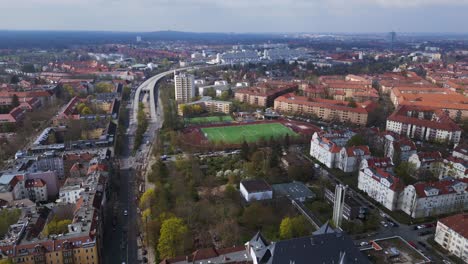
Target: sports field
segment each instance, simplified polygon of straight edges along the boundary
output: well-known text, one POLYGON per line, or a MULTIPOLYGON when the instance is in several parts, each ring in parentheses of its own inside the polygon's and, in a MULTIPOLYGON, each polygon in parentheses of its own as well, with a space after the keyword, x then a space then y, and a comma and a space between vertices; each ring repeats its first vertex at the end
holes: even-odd
POLYGON ((185 121, 188 124, 194 124, 192 125, 199 124, 208 124, 213 123, 232 122, 233 120, 234 119, 230 116, 227 115, 223 116, 214 116, 200 117, 190 118, 186 118, 185 121))
POLYGON ((270 140, 270 137, 277 138, 281 138, 288 134, 293 137, 297 136, 297 134, 289 128, 279 123, 268 123, 266 124, 258 124, 235 126, 212 127, 208 128, 201 128, 202 132, 209 141, 214 142, 222 142, 230 144, 241 144, 244 140, 247 142, 255 142, 262 138, 266 140, 270 140))

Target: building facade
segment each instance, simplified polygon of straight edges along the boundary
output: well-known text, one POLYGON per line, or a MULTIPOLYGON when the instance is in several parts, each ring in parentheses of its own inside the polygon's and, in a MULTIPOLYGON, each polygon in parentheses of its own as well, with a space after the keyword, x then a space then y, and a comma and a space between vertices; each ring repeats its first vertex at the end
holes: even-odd
POLYGON ((399 198, 399 209, 401 210, 413 218, 427 217, 450 213, 468 209, 468 179, 458 180, 448 177, 436 182, 422 182, 406 186, 399 198))
POLYGON ((385 171, 379 168, 366 167, 359 170, 358 183, 358 189, 364 192, 373 199, 388 209, 392 211, 397 209, 397 204, 400 192, 402 188, 402 184, 399 178, 395 177, 392 172, 385 171))
POLYGON ((435 142, 456 144, 460 142, 462 131, 462 129, 456 124, 441 110, 437 110, 410 106, 401 106, 387 119, 386 130, 394 132, 401 135, 404 135, 410 138, 419 140, 435 142))
POLYGON ((468 263, 468 231, 467 227, 468 219, 468 214, 466 213, 450 216, 439 220, 437 224, 434 241, 445 249, 458 257, 464 261, 468 263))
POLYGON ((190 102, 190 101, 194 96, 195 98, 195 91, 194 76, 189 74, 181 73, 174 75, 175 93, 175 100, 180 103, 185 103, 190 102))

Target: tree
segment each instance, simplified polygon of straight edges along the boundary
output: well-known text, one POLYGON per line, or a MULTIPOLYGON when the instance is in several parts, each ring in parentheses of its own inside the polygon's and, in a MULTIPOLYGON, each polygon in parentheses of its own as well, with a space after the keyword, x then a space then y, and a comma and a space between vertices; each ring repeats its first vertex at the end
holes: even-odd
POLYGON ((250 149, 248 143, 244 140, 242 144, 241 149, 240 155, 243 160, 247 161, 249 158, 250 153, 250 149))
POLYGON ((288 174, 288 176, 292 179, 297 181, 306 182, 310 180, 314 173, 314 170, 309 166, 290 165, 287 170, 288 174))
POLYGON ((354 146, 358 146, 367 145, 367 143, 365 139, 362 135, 358 134, 357 134, 350 138, 346 145, 349 147, 354 146))
POLYGON ((284 218, 283 219, 280 225, 280 238, 283 239, 290 239, 296 237, 304 236, 308 234, 309 230, 308 229, 309 224, 305 218, 304 216, 300 215, 292 218, 288 217, 284 218))
POLYGON ((19 106, 20 104, 18 96, 15 94, 13 94, 12 99, 12 106, 15 107, 19 106))
POLYGON ((186 226, 181 218, 172 217, 168 219, 163 221, 160 231, 160 235, 159 242, 157 248, 159 255, 161 259, 174 257, 183 254, 186 248, 187 242, 188 227, 186 226))
POLYGON ((21 210, 19 209, 14 209, 10 210, 6 209, 0 212, 0 237, 4 237, 4 236, 8 230, 9 226, 17 222, 21 214, 21 210))
POLYGON ((12 260, 8 258, 9 259, 4 259, 0 260, 0 264, 13 264, 12 260))
POLYGON ((149 208, 154 202, 155 196, 155 192, 154 188, 150 188, 152 189, 147 189, 143 194, 140 199, 139 206, 140 208, 145 209, 149 208))
POLYGON ((415 175, 416 171, 416 166, 415 164, 410 162, 404 161, 405 162, 401 162, 396 168, 395 166, 395 173, 398 177, 402 178, 405 183, 408 184, 413 184, 416 180, 416 179, 412 177, 415 175))
POLYGON ((293 224, 291 218, 287 217, 282 219, 280 226, 280 238, 284 240, 285 239, 289 239, 293 238, 293 224))
POLYGON ((89 115, 93 114, 92 110, 87 106, 83 107, 80 113, 82 115, 89 115))
POLYGON ((56 235, 60 234, 67 233, 68 229, 68 225, 72 223, 72 221, 68 219, 60 220, 56 217, 54 217, 47 225, 45 229, 44 228, 44 233, 45 235, 49 235, 56 234, 56 235))
POLYGON ((221 94, 220 99, 224 101, 227 101, 230 97, 230 95, 228 91, 223 91, 221 94))

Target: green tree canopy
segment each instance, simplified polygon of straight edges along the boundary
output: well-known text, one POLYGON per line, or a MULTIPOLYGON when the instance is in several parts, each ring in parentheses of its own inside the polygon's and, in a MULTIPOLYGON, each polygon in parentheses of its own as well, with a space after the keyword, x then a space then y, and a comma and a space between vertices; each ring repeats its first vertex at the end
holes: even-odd
POLYGON ((307 227, 310 225, 304 217, 304 216, 300 215, 296 217, 291 218, 289 217, 284 217, 280 225, 280 238, 283 239, 289 239, 297 237, 304 236, 308 234, 309 230, 307 227))
POLYGON ((161 227, 159 241, 157 248, 159 255, 161 259, 175 257, 175 256, 183 254, 186 248, 187 243, 188 227, 186 226, 181 218, 171 217, 171 218, 164 220, 161 227))
POLYGON ((19 209, 14 209, 12 210, 4 210, 0 211, 0 237, 3 237, 6 233, 7 232, 10 225, 16 223, 18 220, 21 214, 21 210, 19 209))
POLYGON ((59 220, 57 217, 54 217, 47 225, 45 229, 44 230, 44 234, 46 235, 50 235, 54 234, 56 235, 66 233, 68 232, 68 225, 72 223, 72 221, 68 219, 59 220))
POLYGON ((359 134, 357 134, 350 138, 351 139, 347 142, 347 146, 349 147, 354 146, 358 146, 367 145, 366 139, 361 135, 359 134))

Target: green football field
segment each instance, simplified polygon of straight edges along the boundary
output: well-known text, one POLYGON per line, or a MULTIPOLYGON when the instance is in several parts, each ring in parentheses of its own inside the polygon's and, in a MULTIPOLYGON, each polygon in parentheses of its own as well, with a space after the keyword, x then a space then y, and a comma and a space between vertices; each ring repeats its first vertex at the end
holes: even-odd
POLYGON ((297 134, 289 128, 279 123, 269 123, 267 124, 257 124, 237 126, 227 126, 219 127, 201 128, 202 132, 207 139, 212 142, 222 142, 232 144, 241 144, 244 140, 247 142, 255 142, 263 138, 268 141, 271 137, 276 138, 281 138, 288 134, 293 137, 297 136, 297 134))
POLYGON ((224 116, 214 116, 200 117, 190 118, 186 118, 185 121, 188 124, 206 124, 213 123, 232 122, 233 120, 234 119, 230 116, 226 115, 224 116))

